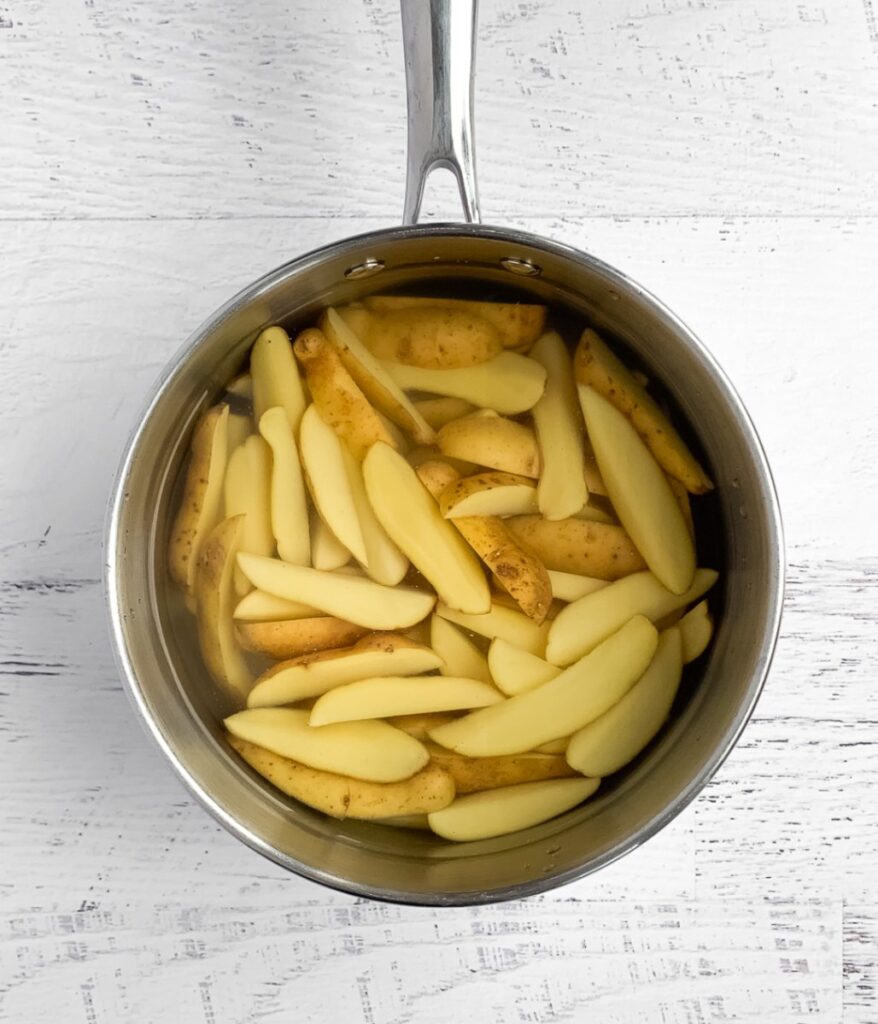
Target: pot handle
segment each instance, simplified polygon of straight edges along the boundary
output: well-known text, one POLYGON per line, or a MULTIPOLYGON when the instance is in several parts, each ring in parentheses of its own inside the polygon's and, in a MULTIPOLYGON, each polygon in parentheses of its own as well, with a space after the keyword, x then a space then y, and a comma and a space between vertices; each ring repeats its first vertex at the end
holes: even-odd
POLYGON ((401 0, 401 8, 407 91, 408 120, 407 173, 403 223, 417 224, 426 181, 433 169, 439 167, 449 169, 457 179, 465 220, 472 223, 480 220, 472 125, 473 109, 473 78, 475 51, 475 29, 478 0, 401 0))

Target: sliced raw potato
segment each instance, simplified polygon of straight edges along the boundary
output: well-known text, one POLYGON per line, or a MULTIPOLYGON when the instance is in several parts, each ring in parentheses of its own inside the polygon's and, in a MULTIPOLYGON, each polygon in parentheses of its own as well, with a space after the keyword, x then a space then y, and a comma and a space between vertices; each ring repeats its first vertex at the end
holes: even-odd
MULTIPOLYGON (((232 451, 228 459, 224 485, 224 514, 226 518, 237 515, 245 516, 240 550, 263 555, 274 554, 275 543, 271 521, 271 486, 272 452, 262 436, 253 434, 232 451)), ((236 592, 243 596, 251 589, 249 582, 236 567, 235 576, 236 592)))
POLYGON ((250 358, 254 414, 257 425, 265 412, 274 407, 282 407, 293 434, 297 436, 300 422, 306 406, 305 393, 288 334, 282 327, 274 326, 265 329, 258 337, 252 349, 250 358))
POLYGON ((697 569, 690 589, 679 595, 670 592, 649 572, 641 572, 617 581, 570 604, 558 614, 550 628, 546 656, 549 661, 562 666, 579 659, 616 631, 635 615, 643 615, 655 622, 679 608, 683 608, 706 593, 716 582, 718 575, 716 571, 708 569, 697 569))
POLYGON ((584 450, 584 460, 583 464, 584 474, 588 491, 592 495, 598 495, 606 497, 607 493, 605 485, 599 471, 593 449, 586 434, 583 442, 584 450))
POLYGON ((533 481, 525 477, 499 471, 486 471, 462 479, 450 486, 441 494, 440 509, 445 517, 453 519, 464 516, 507 516, 534 513, 538 511, 536 486, 533 481))
POLYGON ((362 341, 366 340, 372 325, 374 318, 373 314, 359 301, 345 306, 336 307, 336 312, 355 335, 362 341))
POLYGON ((574 517, 551 522, 539 516, 519 516, 507 519, 506 524, 516 537, 539 557, 547 569, 613 580, 644 569, 647 564, 622 526, 600 523, 574 517))
POLYGON ((228 742, 252 768, 284 793, 322 812, 339 819, 350 818, 376 821, 422 815, 450 804, 456 794, 451 776, 436 765, 430 764, 409 778, 399 782, 378 783, 315 769, 279 755, 262 747, 229 735, 228 742))
POLYGON ((346 467, 344 443, 336 432, 323 421, 316 406, 312 404, 308 407, 301 421, 299 445, 313 500, 321 518, 335 536, 359 562, 367 564, 366 548, 346 467))
POLYGON ((488 655, 488 664, 492 678, 496 686, 507 696, 512 696, 532 690, 560 674, 561 669, 534 654, 523 650, 500 638, 495 638, 491 643, 488 655))
POLYGON ((566 750, 567 761, 572 767, 586 775, 606 776, 616 772, 642 751, 658 732, 668 715, 681 678, 682 666, 682 647, 679 629, 673 628, 661 634, 653 660, 636 684, 612 707, 572 736, 566 750))
POLYGON ((591 500, 574 513, 574 517, 581 519, 608 524, 616 524, 617 520, 597 502, 599 501, 591 500))
POLYGON ((441 602, 437 605, 436 614, 466 629, 490 639, 500 637, 512 644, 531 653, 542 656, 545 652, 550 623, 537 624, 520 611, 494 602, 486 614, 467 614, 451 608, 441 602))
POLYGON ((553 570, 548 570, 553 597, 568 602, 572 602, 609 585, 609 581, 587 576, 553 570))
POLYGON ((309 724, 310 711, 286 708, 249 708, 225 718, 225 727, 234 736, 311 767, 369 781, 387 783, 409 778, 424 767, 430 758, 422 743, 405 733, 381 721, 344 722, 317 728, 309 724))
POLYGON ((534 478, 538 477, 540 472, 540 457, 534 432, 525 425, 488 411, 478 412, 449 423, 439 431, 439 448, 445 455, 466 459, 511 474, 534 478))
POLYGON ((314 513, 311 518, 310 532, 311 548, 311 564, 316 569, 327 571, 333 571, 347 566, 352 557, 351 553, 348 549, 335 535, 318 513, 314 513))
POLYGON ((475 366, 456 369, 425 369, 385 360, 382 365, 399 387, 405 390, 422 391, 444 396, 461 398, 477 406, 510 415, 525 412, 533 407, 542 395, 545 382, 545 370, 536 362, 524 356, 509 351, 475 366))
POLYGON ((470 758, 434 744, 428 744, 431 761, 447 771, 454 780, 457 794, 465 794, 546 779, 569 777, 576 774, 576 770, 570 767, 563 756, 542 754, 530 752, 506 756, 482 758, 470 758))
POLYGON ((409 451, 406 455, 407 460, 412 467, 416 469, 428 461, 440 461, 453 468, 463 477, 476 472, 479 467, 474 463, 444 455, 436 444, 429 446, 418 446, 409 451))
POLYGON ((573 376, 570 354, 557 331, 549 331, 540 337, 530 350, 530 356, 543 366, 547 374, 545 392, 532 411, 539 449, 541 467, 538 488, 539 511, 546 519, 561 520, 575 514, 585 505, 588 495, 583 468, 584 451, 583 444, 584 428, 573 376))
POLYGON ((709 644, 713 634, 713 621, 708 609, 708 601, 702 601, 680 619, 677 625, 682 639, 682 653, 683 663, 687 664, 701 655, 709 644))
POLYGON ((429 615, 435 602, 433 594, 402 587, 387 587, 368 579, 322 571, 260 556, 240 554, 237 563, 254 585, 260 589, 284 598, 310 604, 326 613, 374 630, 393 630, 412 625, 429 615))
MULTIPOLYGON (((228 400, 230 404, 239 403, 241 413, 251 411, 253 399, 253 381, 250 373, 240 373, 226 386, 224 398, 228 400)), ((232 408, 232 415, 237 414, 238 410, 232 408)))
POLYGON ((440 598, 451 607, 475 614, 487 611, 491 605, 487 582, 477 559, 452 525, 443 518, 435 501, 403 457, 384 444, 375 444, 363 462, 363 473, 369 501, 380 523, 393 541, 435 588, 440 598))
POLYGON ((459 479, 459 472, 449 463, 438 460, 429 460, 422 463, 415 469, 419 479, 434 499, 438 500, 444 491, 459 479))
POLYGON ((370 320, 361 324, 366 333, 361 337, 372 354, 383 359, 391 359, 405 364, 433 369, 467 367, 483 362, 501 353, 504 348, 499 333, 493 324, 474 313, 436 305, 373 312, 370 320))
POLYGON ((368 297, 363 304, 371 311, 381 312, 439 306, 476 315, 491 323, 499 331, 504 348, 515 348, 527 346, 533 343, 543 331, 548 309, 542 305, 517 303, 504 303, 446 298, 382 295, 368 297))
POLYGON ((632 424, 662 468, 683 483, 690 492, 698 494, 712 489, 713 485, 668 418, 642 385, 604 343, 594 331, 587 329, 583 333, 575 354, 574 366, 577 382, 593 389, 623 414, 632 424))
POLYGON ((434 613, 431 619, 430 646, 445 663, 439 668, 443 675, 455 676, 476 679, 489 684, 493 682, 486 658, 474 643, 449 621, 434 613))
POLYGON ((235 602, 234 577, 235 559, 244 529, 243 515, 224 520, 218 524, 205 539, 198 556, 194 586, 199 644, 204 662, 214 680, 225 688, 231 696, 242 701, 251 685, 252 676, 236 641, 232 614, 235 602))
POLYGON ((237 636, 244 649, 278 660, 293 658, 308 653, 349 646, 367 634, 369 630, 365 627, 327 615, 288 620, 255 622, 242 621, 237 624, 237 636))
POLYGON ((673 476, 667 475, 667 480, 673 494, 678 504, 690 534, 694 542, 695 536, 695 529, 690 500, 689 493, 684 484, 683 484, 673 476))
POLYGON ((337 686, 368 678, 393 674, 400 677, 432 671, 443 667, 442 657, 428 647, 414 643, 406 638, 395 634, 375 634, 365 637, 352 647, 323 651, 298 657, 275 666, 258 678, 247 699, 248 707, 263 707, 278 706, 320 696, 337 686))
POLYGON ((194 595, 195 576, 199 550, 204 540, 220 520, 222 513, 224 477, 227 463, 229 406, 217 405, 207 411, 195 428, 190 449, 190 459, 180 505, 171 530, 168 554, 169 571, 172 578, 190 597, 194 595))
POLYGON ((239 601, 234 611, 234 618, 241 621, 260 622, 268 622, 289 619, 298 619, 319 616, 321 612, 312 606, 280 598, 259 590, 252 590, 239 601))
POLYGON ((382 363, 374 356, 334 309, 328 308, 321 317, 320 324, 327 337, 337 351, 344 367, 370 401, 393 422, 411 434, 418 443, 429 444, 435 440, 435 433, 382 363))
POLYGON ((309 328, 299 334, 294 345, 295 355, 304 368, 312 398, 322 420, 346 442, 357 458, 362 459, 371 445, 377 441, 383 441, 393 446, 396 442, 366 396, 342 362, 339 353, 320 330, 309 328))
POLYGON ((429 740, 429 730, 456 719, 456 714, 441 712, 404 715, 388 718, 389 723, 419 740, 424 741, 429 740))
POLYGON ((578 730, 613 706, 634 684, 644 672, 654 654, 658 638, 656 628, 642 615, 633 619, 589 654, 548 682, 493 706, 477 710, 455 721, 432 730, 430 734, 432 740, 457 752, 473 757, 520 753, 578 730))
POLYGON ((618 409, 592 389, 580 385, 580 397, 588 430, 609 495, 619 519, 652 571, 667 588, 677 593, 684 593, 691 584, 696 564, 693 538, 663 471, 633 426, 618 409))
POLYGON ((311 712, 310 722, 314 727, 334 723, 485 707, 503 700, 503 695, 492 686, 477 680, 439 675, 409 677, 387 676, 364 679, 335 687, 319 698, 311 712))
POLYGON ((434 430, 438 430, 447 423, 475 411, 475 406, 466 400, 452 397, 442 397, 431 399, 424 399, 413 403, 419 413, 434 430))
POLYGON ((264 413, 258 423, 260 433, 272 450, 270 498, 271 527, 280 557, 288 562, 304 566, 310 565, 311 552, 308 508, 304 482, 296 441, 283 407, 275 406, 264 413))
POLYGON ((568 736, 547 742, 536 747, 534 752, 548 754, 564 754, 568 745, 570 737, 568 736))
POLYGON ((573 808, 592 795, 601 783, 599 778, 569 778, 529 782, 458 797, 447 808, 430 813, 428 818, 431 829, 442 838, 462 842, 486 839, 514 832, 540 824, 573 808))

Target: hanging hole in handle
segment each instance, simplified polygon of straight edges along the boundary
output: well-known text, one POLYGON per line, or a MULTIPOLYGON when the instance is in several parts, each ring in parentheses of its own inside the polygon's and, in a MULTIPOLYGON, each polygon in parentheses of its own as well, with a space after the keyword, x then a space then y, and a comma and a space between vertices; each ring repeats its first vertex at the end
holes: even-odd
POLYGON ((436 161, 424 170, 421 176, 417 207, 414 215, 416 220, 435 220, 444 218, 441 211, 454 208, 459 201, 462 205, 466 222, 472 222, 472 213, 458 169, 449 161, 436 161))

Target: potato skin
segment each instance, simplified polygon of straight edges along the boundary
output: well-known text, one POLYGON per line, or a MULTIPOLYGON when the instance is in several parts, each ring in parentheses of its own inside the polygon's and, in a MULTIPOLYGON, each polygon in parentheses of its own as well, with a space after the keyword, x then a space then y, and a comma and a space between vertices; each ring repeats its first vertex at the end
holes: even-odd
POLYGON ((471 366, 485 361, 499 354, 503 348, 499 332, 491 323, 476 314, 460 309, 426 306, 373 313, 365 340, 369 348, 377 357, 430 369, 445 369, 471 366))
POLYGON ((427 744, 432 763, 446 770, 454 780, 457 795, 464 794, 546 779, 576 776, 576 770, 570 767, 563 755, 535 753, 473 758, 464 756, 435 744, 427 744))
POLYGON ((278 660, 294 658, 301 655, 350 645, 372 631, 367 628, 330 616, 268 622, 237 622, 237 636, 243 648, 278 660))
POLYGON ((540 472, 540 458, 536 438, 532 429, 511 419, 491 413, 480 412, 448 423, 438 433, 440 451, 445 455, 469 460, 478 464, 509 473, 532 478, 538 477, 540 472))
POLYGON ((435 459, 421 463, 416 469, 418 477, 434 498, 438 500, 445 490, 456 482, 460 476, 459 472, 450 464, 441 460, 435 459))
POLYGON ((529 547, 548 569, 580 574, 608 580, 614 580, 646 568, 646 564, 623 527, 575 518, 553 521, 534 515, 512 517, 504 521, 512 534, 529 547))

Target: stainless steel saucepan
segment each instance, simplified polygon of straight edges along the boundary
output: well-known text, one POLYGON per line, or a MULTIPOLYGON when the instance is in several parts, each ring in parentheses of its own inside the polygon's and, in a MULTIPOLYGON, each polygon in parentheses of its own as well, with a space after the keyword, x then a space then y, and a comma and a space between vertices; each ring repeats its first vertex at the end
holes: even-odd
POLYGON ((135 705, 160 747, 194 796, 235 836, 292 872, 357 895, 418 904, 475 904, 538 893, 595 871, 652 837, 695 797, 728 755, 752 712, 768 671, 780 625, 784 569, 779 508, 768 466, 753 425, 729 381, 701 343, 679 319, 638 284, 594 256, 525 232, 479 225, 470 107, 476 0, 402 0, 409 110, 409 147, 404 226, 349 238, 294 259, 242 290, 197 330, 163 373, 125 453, 113 495, 106 540, 107 596, 120 667, 135 705), (501 838, 469 844, 447 844, 431 836, 359 822, 337 822, 286 798, 256 776, 221 738, 222 701, 200 662, 163 566, 171 508, 194 421, 240 367, 257 332, 268 324, 304 325, 325 305, 352 302, 371 292, 429 285, 440 280, 470 288, 475 280, 486 294, 515 287, 520 298, 546 302, 596 326, 621 343, 660 386, 694 439, 718 486, 699 524, 710 549, 704 558, 724 573, 717 631, 707 662, 666 734, 634 768, 587 805, 540 826, 501 838), (468 224, 417 225, 424 180, 436 165, 453 170, 468 224))

